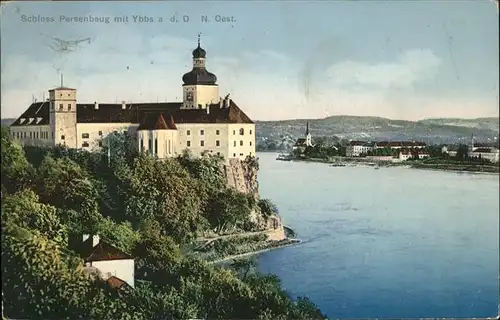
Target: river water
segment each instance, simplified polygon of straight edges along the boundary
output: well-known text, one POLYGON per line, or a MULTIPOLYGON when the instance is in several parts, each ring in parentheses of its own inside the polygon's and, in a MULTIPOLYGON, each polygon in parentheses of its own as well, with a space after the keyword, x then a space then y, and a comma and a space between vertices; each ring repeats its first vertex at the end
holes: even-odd
POLYGON ((286 224, 294 229, 304 242, 297 246, 284 248, 264 253, 258 257, 259 271, 279 275, 284 288, 293 296, 308 296, 329 318, 448 317, 485 317, 498 315, 499 293, 499 176, 494 175, 430 171, 397 167, 375 169, 368 167, 330 167, 326 164, 276 161, 276 153, 260 153, 259 185, 261 197, 272 199, 278 206, 286 224))

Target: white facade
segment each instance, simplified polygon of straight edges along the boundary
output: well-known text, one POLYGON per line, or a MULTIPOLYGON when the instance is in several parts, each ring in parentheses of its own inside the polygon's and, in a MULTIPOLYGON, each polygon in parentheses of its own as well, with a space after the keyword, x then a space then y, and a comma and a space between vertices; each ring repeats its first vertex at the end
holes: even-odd
POLYGON ((366 154, 368 151, 372 151, 374 149, 373 148, 367 145, 348 145, 346 148, 346 156, 349 157, 358 157, 362 154, 366 154))
POLYGON ((121 259, 119 260, 93 261, 88 263, 89 266, 97 268, 102 274, 104 280, 107 280, 109 277, 114 276, 121 279, 125 282, 132 287, 134 287, 135 281, 135 266, 134 259, 121 259))
POLYGON ((205 51, 199 47, 193 51, 193 70, 183 76, 183 101, 179 103, 177 111, 165 104, 164 110, 151 104, 144 104, 144 110, 167 113, 174 112, 178 115, 180 121, 174 125, 175 129, 167 130, 150 128, 139 130, 141 119, 133 122, 130 115, 132 106, 136 106, 137 118, 141 110, 140 104, 127 104, 122 101, 122 105, 95 103, 77 104, 77 89, 62 87, 49 90, 49 99, 41 103, 35 103, 23 114, 29 114, 30 118, 20 118, 11 125, 10 130, 12 138, 19 141, 22 145, 45 146, 63 145, 67 147, 93 151, 105 146, 105 137, 114 132, 126 132, 136 137, 139 150, 151 152, 161 158, 179 155, 186 149, 196 157, 205 153, 223 156, 227 160, 234 158, 243 160, 248 156, 255 156, 255 124, 230 100, 228 94, 224 100, 219 95, 219 89, 214 75, 205 70, 205 51), (200 112, 205 113, 203 121, 196 122, 196 117, 190 118, 195 112, 198 116, 200 112), (80 118, 76 112, 84 112, 84 116, 80 118), (124 122, 125 118, 131 122, 124 122))

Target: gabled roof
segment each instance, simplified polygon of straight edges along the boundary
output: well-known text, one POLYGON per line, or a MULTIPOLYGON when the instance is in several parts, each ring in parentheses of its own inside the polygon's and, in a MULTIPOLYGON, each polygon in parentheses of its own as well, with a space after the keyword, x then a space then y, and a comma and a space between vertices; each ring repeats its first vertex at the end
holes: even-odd
POLYGON ((16 127, 19 126, 45 125, 49 124, 49 109, 50 103, 47 101, 32 103, 25 112, 20 115, 11 125, 16 127), (30 121, 30 118, 34 120, 30 121))
POLYGON ((92 237, 83 242, 80 253, 85 262, 100 261, 115 260, 130 259, 134 259, 130 255, 111 245, 102 240, 94 247, 92 247, 92 237))
POLYGON ((177 128, 174 121, 172 116, 167 116, 168 121, 165 121, 163 114, 159 114, 153 113, 155 114, 146 114, 137 130, 176 130, 177 128))
POLYGON ((112 276, 106 280, 106 282, 111 288, 120 289, 125 289, 130 286, 123 280, 115 276, 112 276))
POLYGON ((301 138, 297 139, 297 140, 295 144, 295 146, 300 146, 305 145, 306 141, 306 139, 304 138, 301 138))

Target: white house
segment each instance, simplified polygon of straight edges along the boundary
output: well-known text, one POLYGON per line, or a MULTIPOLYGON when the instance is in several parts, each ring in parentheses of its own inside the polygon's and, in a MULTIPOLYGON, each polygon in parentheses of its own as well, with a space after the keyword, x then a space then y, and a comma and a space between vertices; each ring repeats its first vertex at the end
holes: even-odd
POLYGON ((101 272, 103 280, 107 281, 112 287, 123 287, 125 283, 133 288, 135 276, 134 270, 135 266, 134 260, 130 255, 111 245, 105 242, 100 240, 100 237, 96 235, 95 236, 83 235, 83 242, 80 249, 80 253, 85 263, 85 267, 93 267, 101 272))
POLYGON ((206 51, 200 47, 200 43, 198 38, 198 47, 192 52, 193 60, 192 70, 182 76, 183 102, 132 103, 134 102, 110 103, 93 102, 87 103, 77 103, 77 90, 63 86, 62 76, 60 87, 49 90, 49 98, 45 101, 32 103, 10 127, 11 136, 23 145, 48 146, 63 145, 67 147, 91 151, 103 147, 107 135, 114 132, 125 132, 137 136, 139 147, 142 151, 151 153, 160 159, 181 154, 184 150, 188 150, 195 156, 206 152, 219 155, 227 159, 244 159, 248 156, 255 156, 255 124, 236 104, 227 94, 224 98, 220 97, 217 77, 206 69, 206 51))
POLYGON ((346 156, 349 157, 358 157, 362 154, 365 154, 373 150, 373 148, 369 143, 361 141, 350 141, 350 142, 346 148, 346 156))
POLYGON ((430 157, 429 156, 429 154, 425 152, 420 151, 412 151, 414 152, 407 150, 400 150, 398 154, 398 159, 401 161, 405 161, 415 156, 416 154, 418 157, 418 159, 422 159, 430 157))

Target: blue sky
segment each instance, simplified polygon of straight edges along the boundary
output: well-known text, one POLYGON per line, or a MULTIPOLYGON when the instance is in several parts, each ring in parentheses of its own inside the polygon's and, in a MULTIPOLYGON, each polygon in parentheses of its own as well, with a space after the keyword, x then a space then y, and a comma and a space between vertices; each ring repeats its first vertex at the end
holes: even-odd
POLYGON ((331 115, 361 115, 413 120, 431 117, 468 117, 498 116, 499 90, 498 7, 490 1, 369 1, 273 2, 269 1, 239 2, 220 1, 166 2, 47 2, 9 3, 3 6, 1 24, 2 118, 18 116, 31 102, 34 94, 40 101, 47 90, 59 84, 59 72, 64 73, 65 85, 78 89, 79 102, 152 101, 180 101, 182 94, 182 75, 191 69, 191 51, 196 47, 197 33, 202 32, 202 46, 207 50, 207 69, 217 75, 221 96, 230 93, 235 102, 254 120, 268 120, 302 118, 319 118, 331 115), (52 49, 53 37, 65 40, 76 40, 90 37, 92 41, 81 43, 70 52, 59 52, 52 49), (110 23, 60 22, 61 17, 110 17, 110 23), (134 14, 154 18, 154 23, 133 23, 134 14), (55 22, 26 22, 34 17, 53 17, 55 22), (214 22, 216 15, 234 18, 234 22, 214 22), (171 23, 170 18, 175 15, 180 21, 184 15, 189 16, 189 22, 171 23), (114 17, 129 16, 129 23, 114 23, 114 17), (201 22, 201 15, 207 15, 210 22, 201 22))

